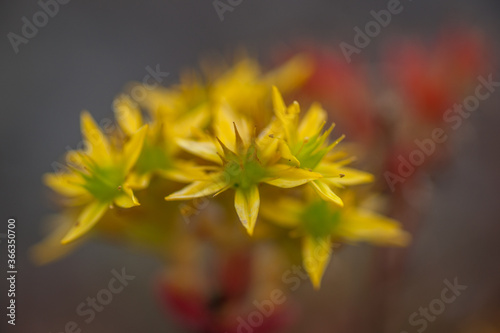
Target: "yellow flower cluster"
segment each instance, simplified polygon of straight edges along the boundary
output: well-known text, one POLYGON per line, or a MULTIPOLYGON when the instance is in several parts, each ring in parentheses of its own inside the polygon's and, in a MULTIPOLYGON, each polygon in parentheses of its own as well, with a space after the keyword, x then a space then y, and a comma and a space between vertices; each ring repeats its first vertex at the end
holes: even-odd
MULTIPOLYGON (((272 72, 263 73, 255 61, 245 58, 231 68, 207 75, 204 79, 192 73, 184 76, 178 86, 154 89, 139 103, 122 94, 114 103, 115 115, 118 125, 115 132, 104 134, 87 111, 81 114, 81 128, 86 149, 69 152, 66 157, 68 168, 65 172, 46 174, 44 180, 46 184, 65 198, 65 204, 77 213, 76 219, 62 239, 63 244, 72 242, 91 230, 114 206, 122 215, 141 208, 141 193, 159 193, 155 183, 170 184, 162 187, 165 191, 161 196, 167 201, 184 200, 207 197, 214 201, 228 199, 220 193, 227 191, 234 193, 233 205, 238 218, 250 237, 260 237, 253 232, 258 224, 271 224, 301 238, 303 263, 315 287, 319 287, 322 275, 331 255, 331 243, 338 241, 369 241, 374 243, 403 246, 408 242, 408 236, 395 221, 357 207, 355 199, 343 200, 340 195, 346 186, 368 183, 374 179, 371 174, 347 167, 354 160, 336 147, 344 137, 329 139, 334 125, 327 125, 327 114, 319 104, 312 104, 304 113, 297 102, 285 103, 280 91, 287 93, 299 86, 308 73, 308 61, 298 56, 272 72)), ((152 226, 150 233, 165 231, 154 226, 174 223, 164 219, 152 226)))

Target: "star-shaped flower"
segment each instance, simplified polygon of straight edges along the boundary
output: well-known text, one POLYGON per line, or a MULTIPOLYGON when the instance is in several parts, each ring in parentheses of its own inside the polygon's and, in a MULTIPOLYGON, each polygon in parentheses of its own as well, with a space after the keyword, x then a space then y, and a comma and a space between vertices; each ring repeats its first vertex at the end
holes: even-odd
POLYGON ((331 188, 342 188, 346 186, 367 183, 373 181, 373 176, 368 173, 345 166, 353 161, 352 157, 345 158, 345 156, 332 150, 345 136, 342 136, 333 142, 328 144, 328 138, 334 127, 333 123, 328 130, 323 131, 327 116, 319 104, 313 104, 301 120, 299 119, 300 111, 299 103, 295 102, 286 107, 282 97, 277 88, 273 87, 273 105, 277 120, 281 126, 281 132, 276 138, 279 142, 279 148, 282 156, 292 164, 303 169, 311 170, 323 176, 309 183, 322 198, 335 203, 340 206, 344 205, 341 198, 331 188))
POLYGON ((183 200, 217 194, 232 188, 235 192, 234 205, 240 220, 250 235, 253 233, 260 205, 259 184, 264 183, 284 188, 289 188, 298 186, 321 177, 318 173, 284 164, 277 150, 276 141, 271 139, 269 134, 273 127, 267 128, 257 137, 251 133, 251 124, 244 116, 235 114, 228 104, 222 104, 217 111, 214 123, 214 136, 203 134, 200 140, 179 140, 179 144, 190 152, 216 164, 206 168, 209 172, 206 179, 195 181, 186 187, 166 197, 166 200, 183 200))
POLYGON ((44 180, 47 185, 57 192, 68 198, 70 203, 83 206, 78 218, 72 229, 62 238, 62 243, 71 242, 90 230, 113 204, 120 207, 127 208, 140 205, 128 183, 129 173, 135 164, 140 154, 147 131, 147 125, 138 129, 120 149, 111 145, 108 139, 102 132, 89 113, 84 111, 81 116, 81 129, 85 144, 85 150, 69 152, 67 158, 69 162, 67 172, 48 174, 44 175, 44 180))
POLYGON ((347 200, 348 204, 343 208, 331 202, 321 200, 310 192, 305 192, 305 198, 282 197, 277 201, 263 204, 262 213, 266 219, 282 227, 291 229, 301 237, 303 266, 308 273, 315 289, 319 289, 322 277, 331 257, 332 251, 332 244, 340 242, 349 243, 366 242, 378 245, 401 246, 407 245, 410 239, 409 234, 401 229, 400 224, 394 220, 358 206, 353 203, 354 200, 347 200))

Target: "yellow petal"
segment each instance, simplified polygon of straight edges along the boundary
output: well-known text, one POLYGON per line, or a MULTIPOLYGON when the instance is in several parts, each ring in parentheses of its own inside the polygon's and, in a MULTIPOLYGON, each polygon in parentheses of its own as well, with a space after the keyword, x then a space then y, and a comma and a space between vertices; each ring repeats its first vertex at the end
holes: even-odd
POLYGON ((63 195, 68 196, 77 196, 86 195, 86 190, 81 186, 82 178, 76 174, 72 173, 48 173, 43 175, 43 182, 55 191, 63 195))
POLYGON ((335 163, 324 162, 319 165, 315 170, 320 173, 324 176, 326 182, 330 184, 338 186, 338 185, 345 186, 364 184, 372 182, 374 180, 374 176, 370 173, 359 170, 352 168, 340 166, 340 167, 335 163))
POLYGON ((239 154, 243 154, 243 153, 245 150, 245 145, 241 136, 236 125, 236 123, 233 123, 234 127, 235 137, 235 151, 239 154))
POLYGON ((265 129, 261 131, 261 132, 256 140, 256 143, 259 149, 260 153, 259 157, 263 164, 265 164, 275 156, 277 151, 279 142, 277 136, 281 134, 281 126, 280 122, 275 118, 265 129))
POLYGON ((331 243, 330 236, 327 236, 320 238, 313 237, 308 235, 304 237, 302 247, 303 265, 310 278, 315 289, 319 289, 320 287, 322 278, 331 256, 331 243))
POLYGON ((136 189, 142 189, 147 188, 149 184, 151 179, 152 173, 138 174, 134 172, 132 172, 127 178, 126 182, 131 188, 136 189))
POLYGON ((177 118, 174 126, 165 127, 165 131, 173 131, 173 134, 177 137, 183 138, 187 138, 193 135, 196 130, 206 128, 207 123, 210 121, 211 114, 210 109, 206 103, 199 104, 199 106, 185 114, 179 115, 181 116, 177 118))
POLYGON ((183 139, 177 139, 176 142, 180 147, 189 152, 206 160, 214 162, 220 164, 222 163, 220 156, 218 155, 218 151, 217 147, 215 143, 211 141, 198 141, 183 139))
POLYGON ((234 127, 236 126, 244 144, 248 145, 250 141, 250 124, 243 115, 237 115, 227 103, 220 103, 219 107, 216 108, 215 119, 213 125, 216 137, 226 145, 231 151, 236 151, 236 139, 234 127))
POLYGON ((292 154, 288 145, 284 140, 279 140, 279 146, 280 152, 283 158, 288 161, 291 165, 296 166, 300 166, 300 161, 292 154))
POLYGON ((203 168, 192 163, 184 161, 176 161, 171 169, 158 171, 159 174, 168 179, 174 180, 179 182, 188 183, 198 180, 203 180, 207 178, 207 176, 203 168))
POLYGON ((380 245, 405 246, 409 243, 411 237, 408 233, 401 229, 400 225, 397 221, 375 213, 364 210, 356 209, 358 210, 350 209, 345 213, 341 223, 336 230, 337 234, 347 240, 355 242, 360 241, 364 241, 380 245))
POLYGON ((81 244, 80 242, 74 242, 70 244, 62 245, 61 240, 68 231, 71 226, 69 225, 68 216, 62 214, 55 217, 50 221, 52 225, 50 232, 42 241, 32 246, 29 250, 29 254, 33 261, 38 265, 44 265, 59 259, 72 252, 75 248, 81 244))
POLYGON ((370 173, 351 168, 346 167, 338 168, 338 172, 344 177, 334 179, 335 182, 342 185, 355 185, 369 183, 374 180, 374 176, 370 173))
POLYGON ((123 154, 124 162, 123 166, 125 174, 129 172, 130 170, 135 164, 137 160, 141 153, 145 138, 148 129, 148 125, 144 125, 144 126, 134 133, 127 143, 124 145, 123 154))
POLYGON ((322 127, 322 126, 326 121, 327 116, 326 113, 319 104, 315 103, 310 108, 302 120, 299 127, 299 136, 305 139, 309 138, 313 136, 317 133, 318 129, 322 127))
POLYGON ((312 186, 321 197, 324 200, 330 201, 342 207, 344 206, 342 199, 334 193, 328 185, 327 183, 326 183, 322 180, 317 180, 310 182, 312 186))
POLYGON ((252 235, 256 222, 259 210, 260 204, 260 199, 258 187, 255 185, 248 190, 244 190, 240 189, 236 190, 235 199, 235 208, 241 222, 246 229, 250 236, 252 235))
POLYGON ((94 201, 83 208, 83 209, 78 218, 76 223, 61 241, 62 245, 68 243, 80 237, 91 229, 95 225, 108 209, 109 203, 94 201))
POLYGON ((89 159, 88 158, 82 150, 70 150, 66 153, 65 158, 65 160, 68 165, 73 166, 79 167, 81 168, 85 166, 88 166, 89 159))
POLYGON ((220 180, 196 181, 180 190, 164 198, 170 202, 172 200, 184 200, 202 197, 214 194, 219 192, 228 188, 228 184, 221 178, 220 180))
POLYGON ((311 74, 314 68, 314 62, 308 57, 304 55, 297 55, 279 67, 267 73, 263 79, 266 83, 275 84, 282 91, 286 93, 292 91, 300 87, 311 74))
POLYGON ((283 119, 285 116, 286 110, 286 106, 282 96, 277 87, 273 86, 272 91, 272 97, 273 107, 274 111, 279 119, 283 119))
POLYGON ((114 203, 118 206, 124 208, 128 208, 140 205, 133 192, 129 187, 128 185, 124 185, 120 191, 124 192, 114 199, 114 203))
POLYGON ((107 139, 95 122, 91 115, 86 111, 81 112, 81 129, 84 140, 86 143, 86 150, 89 156, 97 163, 107 164, 111 162, 111 150, 107 139))
POLYGON ((297 134, 296 131, 298 123, 297 124, 298 118, 298 116, 300 112, 300 107, 298 102, 296 101, 295 101, 287 107, 287 117, 289 120, 289 124, 293 125, 294 133, 293 131, 294 136, 297 134))
POLYGON ((279 226, 286 228, 293 228, 298 226, 301 222, 300 215, 302 214, 304 207, 303 203, 299 200, 287 197, 283 197, 276 201, 271 202, 267 201, 263 201, 261 205, 260 212, 263 217, 269 220, 279 226))
POLYGON ((270 173, 275 176, 270 179, 263 181, 271 185, 283 188, 290 188, 302 185, 313 180, 321 178, 322 176, 321 174, 301 168, 293 167, 286 165, 279 164, 273 166, 269 168, 270 173))
POLYGON ((127 95, 123 94, 118 97, 114 102, 114 109, 115 117, 121 129, 129 136, 136 132, 142 125, 143 123, 141 112, 136 103, 127 95))
POLYGON ((276 87, 273 87, 273 92, 272 96, 274 111, 278 119, 281 121, 287 142, 292 145, 296 143, 297 134, 296 129, 300 108, 298 102, 293 102, 287 109, 280 93, 276 87))

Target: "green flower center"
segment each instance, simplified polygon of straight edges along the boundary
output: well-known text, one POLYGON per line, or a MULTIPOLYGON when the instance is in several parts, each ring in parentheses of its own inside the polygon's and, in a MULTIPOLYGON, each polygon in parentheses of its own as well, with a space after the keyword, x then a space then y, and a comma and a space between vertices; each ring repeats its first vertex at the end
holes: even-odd
POLYGON ((146 140, 140 155, 135 165, 135 169, 138 174, 145 174, 157 170, 168 170, 171 166, 171 162, 165 151, 162 147, 148 143, 148 141, 146 140))
POLYGON ((332 209, 330 205, 325 201, 319 200, 310 204, 304 211, 301 219, 305 228, 307 233, 314 237, 319 238, 326 236, 332 233, 338 224, 340 220, 341 215, 340 210, 336 209, 332 209))
POLYGON ((120 191, 125 179, 123 172, 120 167, 111 167, 107 168, 94 168, 90 171, 90 175, 83 174, 83 178, 85 179, 85 183, 83 186, 91 195, 100 201, 112 201, 120 191))
POLYGON ((324 157, 331 149, 332 147, 325 145, 329 132, 328 131, 320 135, 321 131, 309 139, 305 139, 301 142, 297 143, 291 150, 293 155, 299 160, 302 168, 310 169, 314 170, 324 157))
POLYGON ((239 162, 233 161, 228 162, 224 170, 226 177, 229 181, 228 182, 234 189, 240 188, 244 190, 248 189, 252 186, 258 184, 266 175, 266 171, 258 161, 253 159, 250 159, 240 164, 239 162))

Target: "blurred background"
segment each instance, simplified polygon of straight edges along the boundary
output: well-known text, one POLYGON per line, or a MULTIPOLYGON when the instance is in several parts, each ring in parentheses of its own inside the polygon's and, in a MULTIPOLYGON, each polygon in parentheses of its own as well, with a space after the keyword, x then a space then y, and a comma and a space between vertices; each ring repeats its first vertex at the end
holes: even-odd
MULTIPOLYGON (((197 66, 204 55, 214 52, 230 56, 235 49, 243 47, 268 62, 276 50, 290 49, 302 40, 315 41, 340 53, 339 42, 353 44, 354 28, 372 20, 370 10, 387 9, 387 1, 281 1, 265 2, 243 1, 220 19, 211 1, 73 1, 59 7, 59 12, 15 53, 7 36, 11 32, 21 35, 22 16, 30 17, 41 9, 35 1, 2 1, 0 5, 0 26, 4 36, 0 50, 1 78, 0 148, 1 160, 0 183, 1 212, 0 233, 6 232, 7 218, 17 219, 18 290, 16 327, 8 325, 2 313, 1 332, 62 332, 68 321, 82 322, 74 311, 77 305, 107 285, 113 269, 125 268, 137 278, 89 324, 80 325, 84 332, 184 332, 171 315, 164 311, 154 290, 163 263, 149 256, 96 241, 88 242, 70 256, 49 265, 38 267, 29 260, 27 249, 42 239, 42 220, 57 210, 41 181, 42 173, 53 171, 51 164, 80 141, 79 116, 81 109, 90 110, 97 120, 112 117, 111 102, 128 81, 142 81, 149 65, 170 73, 162 85, 176 84, 180 69, 197 66)), ((371 283, 349 293, 357 296, 358 302, 345 302, 345 286, 350 280, 366 280, 367 270, 381 255, 368 246, 346 246, 327 268, 321 291, 314 292, 308 282, 290 296, 302 307, 288 332, 415 332, 407 317, 440 296, 444 280, 457 278, 460 283, 468 286, 466 291, 426 328, 426 332, 500 332, 500 209, 500 164, 498 127, 500 123, 500 93, 494 93, 461 126, 450 143, 453 156, 446 167, 423 182, 424 201, 409 207, 422 220, 399 273, 388 287, 384 274, 373 279, 371 283), (379 293, 390 293, 390 302, 376 303, 379 293)), ((492 56, 491 63, 484 63, 484 77, 493 72, 493 78, 500 78, 495 66, 500 28, 500 2, 492 0, 457 1, 402 1, 404 8, 359 55, 353 55, 354 62, 379 63, 386 61, 379 52, 392 37, 408 37, 434 41, 445 26, 462 26, 482 31, 492 56)), ((6 270, 6 243, 2 241, 1 271, 6 270)), ((6 283, 2 278, 2 310, 6 305, 6 283)))

